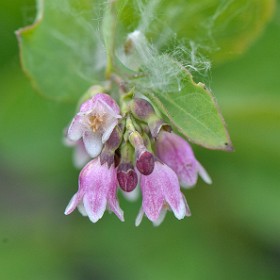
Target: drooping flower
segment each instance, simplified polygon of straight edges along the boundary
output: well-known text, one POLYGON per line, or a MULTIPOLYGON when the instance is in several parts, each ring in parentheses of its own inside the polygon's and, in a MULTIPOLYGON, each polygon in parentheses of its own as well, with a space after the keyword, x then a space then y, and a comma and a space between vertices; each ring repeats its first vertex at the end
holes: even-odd
POLYGON ((67 136, 69 140, 76 142, 82 138, 86 150, 89 155, 93 158, 99 155, 102 149, 103 145, 109 138, 113 130, 118 123, 118 119, 121 119, 119 106, 117 104, 109 95, 103 93, 99 93, 94 96, 82 104, 79 111, 74 118, 71 123, 68 130, 67 136))
POLYGON ((109 166, 107 162, 103 164, 100 163, 100 159, 99 157, 89 162, 82 170, 79 177, 79 188, 77 193, 73 196, 65 210, 65 214, 67 215, 74 211, 76 207, 80 211, 83 216, 88 216, 90 220, 94 223, 98 221, 103 215, 107 207, 109 211, 114 212, 121 221, 124 221, 124 217, 123 212, 119 205, 116 194, 117 192, 117 177, 116 170, 113 164, 109 166))
POLYGON ((82 170, 79 177, 79 187, 77 192, 72 198, 65 211, 66 216, 77 208, 83 215, 88 216, 91 221, 95 223, 102 217, 106 209, 115 213, 120 220, 124 222, 124 217, 117 198, 117 192, 118 186, 128 200, 136 200, 141 189, 142 195, 142 205, 135 222, 136 226, 140 224, 144 215, 155 225, 159 225, 163 220, 168 210, 172 211, 177 219, 182 219, 186 216, 190 216, 190 211, 186 200, 180 189, 180 184, 185 187, 193 186, 197 182, 198 173, 206 182, 211 183, 211 179, 204 169, 196 159, 190 146, 184 139, 171 132, 171 126, 163 121, 157 114, 155 110, 147 100, 139 98, 129 99, 130 95, 126 96, 127 100, 121 100, 128 103, 123 106, 123 119, 119 121, 122 117, 117 103, 107 94, 99 93, 82 104, 79 111, 68 128, 66 144, 75 147, 75 165, 80 166, 91 159, 88 157, 95 157, 82 170), (154 153, 154 147, 156 152, 157 158, 154 153))
POLYGON ((140 186, 142 191, 142 195, 143 199, 141 208, 135 222, 137 227, 141 222, 144 214, 146 215, 148 219, 152 221, 155 225, 159 225, 163 220, 168 209, 171 209, 177 219, 182 219, 186 216, 190 216, 190 211, 188 206, 186 200, 180 190, 180 187, 178 179, 174 171, 166 165, 156 160, 153 172, 149 176, 141 175, 140 178, 140 186))
POLYGON ((210 184, 212 183, 211 179, 203 167, 196 159, 193 152, 191 146, 184 139, 177 135, 171 132, 167 132, 162 130, 159 134, 156 140, 156 153, 160 160, 161 160, 171 168, 174 170, 178 177, 182 187, 189 188, 195 185, 197 181, 199 174, 206 183, 210 184))

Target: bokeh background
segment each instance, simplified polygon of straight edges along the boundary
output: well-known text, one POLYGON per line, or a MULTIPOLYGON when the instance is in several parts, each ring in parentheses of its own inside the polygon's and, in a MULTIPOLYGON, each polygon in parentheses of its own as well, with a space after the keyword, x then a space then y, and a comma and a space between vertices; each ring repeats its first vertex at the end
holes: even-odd
POLYGON ((35 10, 34 2, 30 0, 1 0, 0 17, 0 205, 0 279, 17 280, 50 279, 54 280, 95 279, 149 280, 164 279, 233 279, 280 280, 280 97, 279 93, 280 83, 279 73, 280 57, 280 11, 278 6, 272 19, 255 43, 241 57, 212 69, 210 85, 217 98, 227 123, 236 151, 232 153, 213 151, 195 147, 197 157, 208 170, 215 182, 209 187, 200 180, 196 188, 185 192, 192 211, 192 217, 179 222, 169 213, 163 224, 156 229, 146 218, 138 229, 133 224, 141 202, 131 203, 119 196, 126 215, 126 222, 122 223, 113 215, 105 214, 103 219, 96 224, 91 223, 76 212, 66 218, 63 213, 66 205, 77 188, 78 172, 72 167, 70 150, 62 145, 62 131, 69 121, 74 110, 74 104, 60 104, 47 101, 34 92, 29 82, 20 70, 17 45, 14 30, 33 21, 35 10))

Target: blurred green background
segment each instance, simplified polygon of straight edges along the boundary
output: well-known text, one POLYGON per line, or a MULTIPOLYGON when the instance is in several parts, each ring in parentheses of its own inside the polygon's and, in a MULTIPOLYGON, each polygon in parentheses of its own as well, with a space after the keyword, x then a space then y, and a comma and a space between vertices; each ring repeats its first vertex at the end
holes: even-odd
POLYGON ((210 86, 217 98, 227 123, 235 149, 234 153, 206 150, 195 146, 197 157, 210 173, 214 182, 212 186, 208 186, 200 180, 196 188, 185 192, 192 211, 192 217, 178 222, 170 212, 161 226, 155 229, 146 218, 138 229, 133 226, 141 202, 131 203, 119 196, 126 215, 126 222, 122 223, 114 216, 106 213, 103 219, 96 224, 91 223, 77 212, 68 217, 63 214, 66 205, 77 188, 78 172, 71 165, 71 150, 62 146, 62 130, 68 123, 74 110, 74 104, 60 104, 45 100, 35 93, 19 67, 18 49, 14 31, 20 27, 32 22, 35 10, 34 2, 30 0, 2 0, 0 12, 0 168, 0 279, 35 279, 69 280, 80 279, 154 279, 189 279, 193 280, 212 279, 280 279, 280 98, 279 94, 280 82, 279 76, 280 54, 280 11, 278 7, 272 20, 259 38, 246 53, 237 59, 215 68, 211 74, 210 86))

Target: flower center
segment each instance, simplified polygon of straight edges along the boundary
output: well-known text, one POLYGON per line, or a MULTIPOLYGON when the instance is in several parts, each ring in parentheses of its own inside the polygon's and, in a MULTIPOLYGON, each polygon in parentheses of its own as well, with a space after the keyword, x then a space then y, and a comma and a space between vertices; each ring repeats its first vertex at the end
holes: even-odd
POLYGON ((89 124, 93 132, 96 132, 100 127, 104 121, 104 116, 102 115, 96 114, 98 115, 93 115, 89 116, 88 121, 89 119, 89 124))

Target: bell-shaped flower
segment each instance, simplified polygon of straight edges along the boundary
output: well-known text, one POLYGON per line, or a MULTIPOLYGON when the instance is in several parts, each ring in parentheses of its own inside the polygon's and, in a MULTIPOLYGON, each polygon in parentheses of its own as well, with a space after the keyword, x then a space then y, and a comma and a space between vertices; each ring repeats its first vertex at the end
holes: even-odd
POLYGON ((76 115, 72 121, 68 129, 67 136, 69 140, 76 142, 82 138, 86 150, 89 155, 93 158, 99 155, 102 149, 103 145, 109 138, 113 130, 118 123, 118 119, 121 118, 119 106, 117 104, 109 95, 103 93, 99 93, 94 96, 90 99, 85 102, 81 105, 80 110, 76 115))
POLYGON ((120 207, 117 198, 117 177, 116 170, 113 164, 109 166, 108 163, 101 164, 99 157, 98 157, 87 164, 82 170, 79 177, 79 188, 77 193, 73 196, 65 210, 65 214, 67 215, 74 211, 76 206, 83 216, 88 216, 90 220, 94 223, 98 221, 103 215, 107 207, 109 211, 114 212, 121 221, 124 221, 124 217, 123 212, 120 207))
POLYGON ((179 179, 180 184, 182 187, 189 188, 195 185, 197 181, 199 174, 206 183, 210 184, 212 183, 211 179, 203 167, 196 159, 192 150, 191 146, 184 139, 177 135, 171 132, 167 132, 162 130, 159 134, 156 140, 156 153, 159 159, 162 161, 175 171, 179 179))
POLYGON ((173 170, 166 165, 156 160, 153 172, 147 176, 140 174, 140 185, 142 192, 142 206, 137 217, 135 223, 137 227, 141 223, 144 213, 148 219, 152 221, 155 225, 159 225, 163 220, 168 209, 171 209, 177 219, 182 219, 186 216, 190 216, 190 211, 185 198, 181 192, 179 182, 177 176, 173 170))

